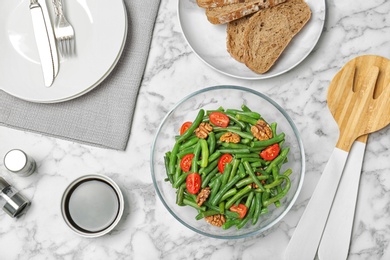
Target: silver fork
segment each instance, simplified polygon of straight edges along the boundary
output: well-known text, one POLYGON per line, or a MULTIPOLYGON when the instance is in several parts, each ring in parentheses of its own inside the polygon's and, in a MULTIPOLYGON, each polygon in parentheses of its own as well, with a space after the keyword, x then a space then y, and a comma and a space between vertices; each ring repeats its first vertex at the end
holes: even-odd
POLYGON ((62 56, 64 57, 73 55, 75 51, 74 44, 74 37, 75 35, 74 30, 72 26, 67 20, 64 15, 63 10, 62 0, 52 0, 56 17, 55 24, 55 35, 58 42, 59 48, 62 56))

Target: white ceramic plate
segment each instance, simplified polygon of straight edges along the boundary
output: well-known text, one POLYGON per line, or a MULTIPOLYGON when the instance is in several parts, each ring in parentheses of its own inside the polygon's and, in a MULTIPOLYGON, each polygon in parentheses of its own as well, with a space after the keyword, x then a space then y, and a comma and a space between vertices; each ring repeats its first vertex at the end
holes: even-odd
MULTIPOLYGON (((74 57, 64 58, 60 57, 60 66, 58 74, 50 88, 45 87, 39 58, 34 36, 29 6, 29 0, 2 0, 0 4, 0 89, 12 95, 25 100, 42 103, 51 103, 60 102, 72 99, 84 94, 91 90, 106 78, 115 66, 122 52, 127 34, 127 15, 123 0, 112 0, 108 2, 104 0, 81 0, 65 1, 64 11, 69 21, 73 26, 75 31, 76 54, 74 57)), ((53 25, 55 20, 51 0, 46 1, 53 25)))
POLYGON ((325 18, 325 0, 305 0, 312 12, 311 18, 306 25, 292 40, 273 67, 266 74, 257 74, 252 71, 243 64, 233 59, 227 51, 226 46, 226 25, 214 25, 208 22, 204 9, 197 6, 196 0, 185 0, 187 1, 178 0, 178 11, 179 21, 185 38, 195 54, 208 65, 221 73, 234 77, 244 79, 262 79, 274 77, 290 70, 296 66, 308 56, 315 46, 323 30, 325 18))

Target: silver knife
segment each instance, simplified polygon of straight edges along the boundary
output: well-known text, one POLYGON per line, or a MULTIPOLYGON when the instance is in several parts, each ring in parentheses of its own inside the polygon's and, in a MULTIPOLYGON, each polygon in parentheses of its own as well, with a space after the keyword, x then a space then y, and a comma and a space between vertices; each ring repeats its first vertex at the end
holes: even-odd
POLYGON ((42 68, 44 78, 44 82, 46 87, 50 87, 54 80, 55 76, 55 72, 52 53, 47 27, 41 7, 37 0, 30 0, 30 6, 29 6, 32 19, 33 26, 35 38, 37 46, 42 68))
POLYGON ((55 77, 57 76, 59 69, 59 58, 56 45, 56 40, 53 28, 45 0, 37 0, 40 5, 42 10, 46 25, 50 43, 52 53, 54 68, 55 73, 55 77))

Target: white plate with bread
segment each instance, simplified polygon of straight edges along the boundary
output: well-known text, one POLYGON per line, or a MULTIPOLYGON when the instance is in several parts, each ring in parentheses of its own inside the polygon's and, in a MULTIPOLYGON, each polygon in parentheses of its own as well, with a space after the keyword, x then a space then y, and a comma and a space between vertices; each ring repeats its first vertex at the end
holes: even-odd
POLYGON ((325 0, 244 0, 199 0, 178 0, 178 12, 179 20, 183 34, 189 45, 197 56, 211 67, 222 73, 236 78, 247 79, 262 79, 274 77, 289 71, 300 63, 309 55, 317 43, 323 30, 326 10, 325 0))

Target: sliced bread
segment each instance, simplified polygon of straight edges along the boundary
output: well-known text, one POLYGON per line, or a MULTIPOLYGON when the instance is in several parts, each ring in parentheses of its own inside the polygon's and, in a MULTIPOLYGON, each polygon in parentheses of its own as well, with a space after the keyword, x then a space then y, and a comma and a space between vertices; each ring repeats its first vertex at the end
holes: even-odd
POLYGON ((249 20, 252 15, 249 15, 228 23, 227 28, 227 38, 226 40, 227 50, 232 57, 238 61, 243 63, 245 62, 244 57, 244 40, 245 30, 249 22, 249 20))
POLYGON ((262 10, 251 17, 245 30, 244 41, 244 58, 246 66, 255 72, 261 74, 266 72, 271 68, 292 39, 304 26, 311 17, 311 12, 309 6, 302 0, 288 0, 287 2, 272 8, 262 10))
POLYGON ((236 3, 218 7, 212 8, 206 8, 206 16, 210 23, 215 24, 224 24, 241 18, 248 15, 256 12, 260 10, 278 5, 286 1, 287 0, 257 0, 241 3, 236 3))
POLYGON ((213 8, 227 5, 239 3, 252 2, 258 2, 258 0, 197 0, 197 3, 199 7, 206 8, 213 8))

